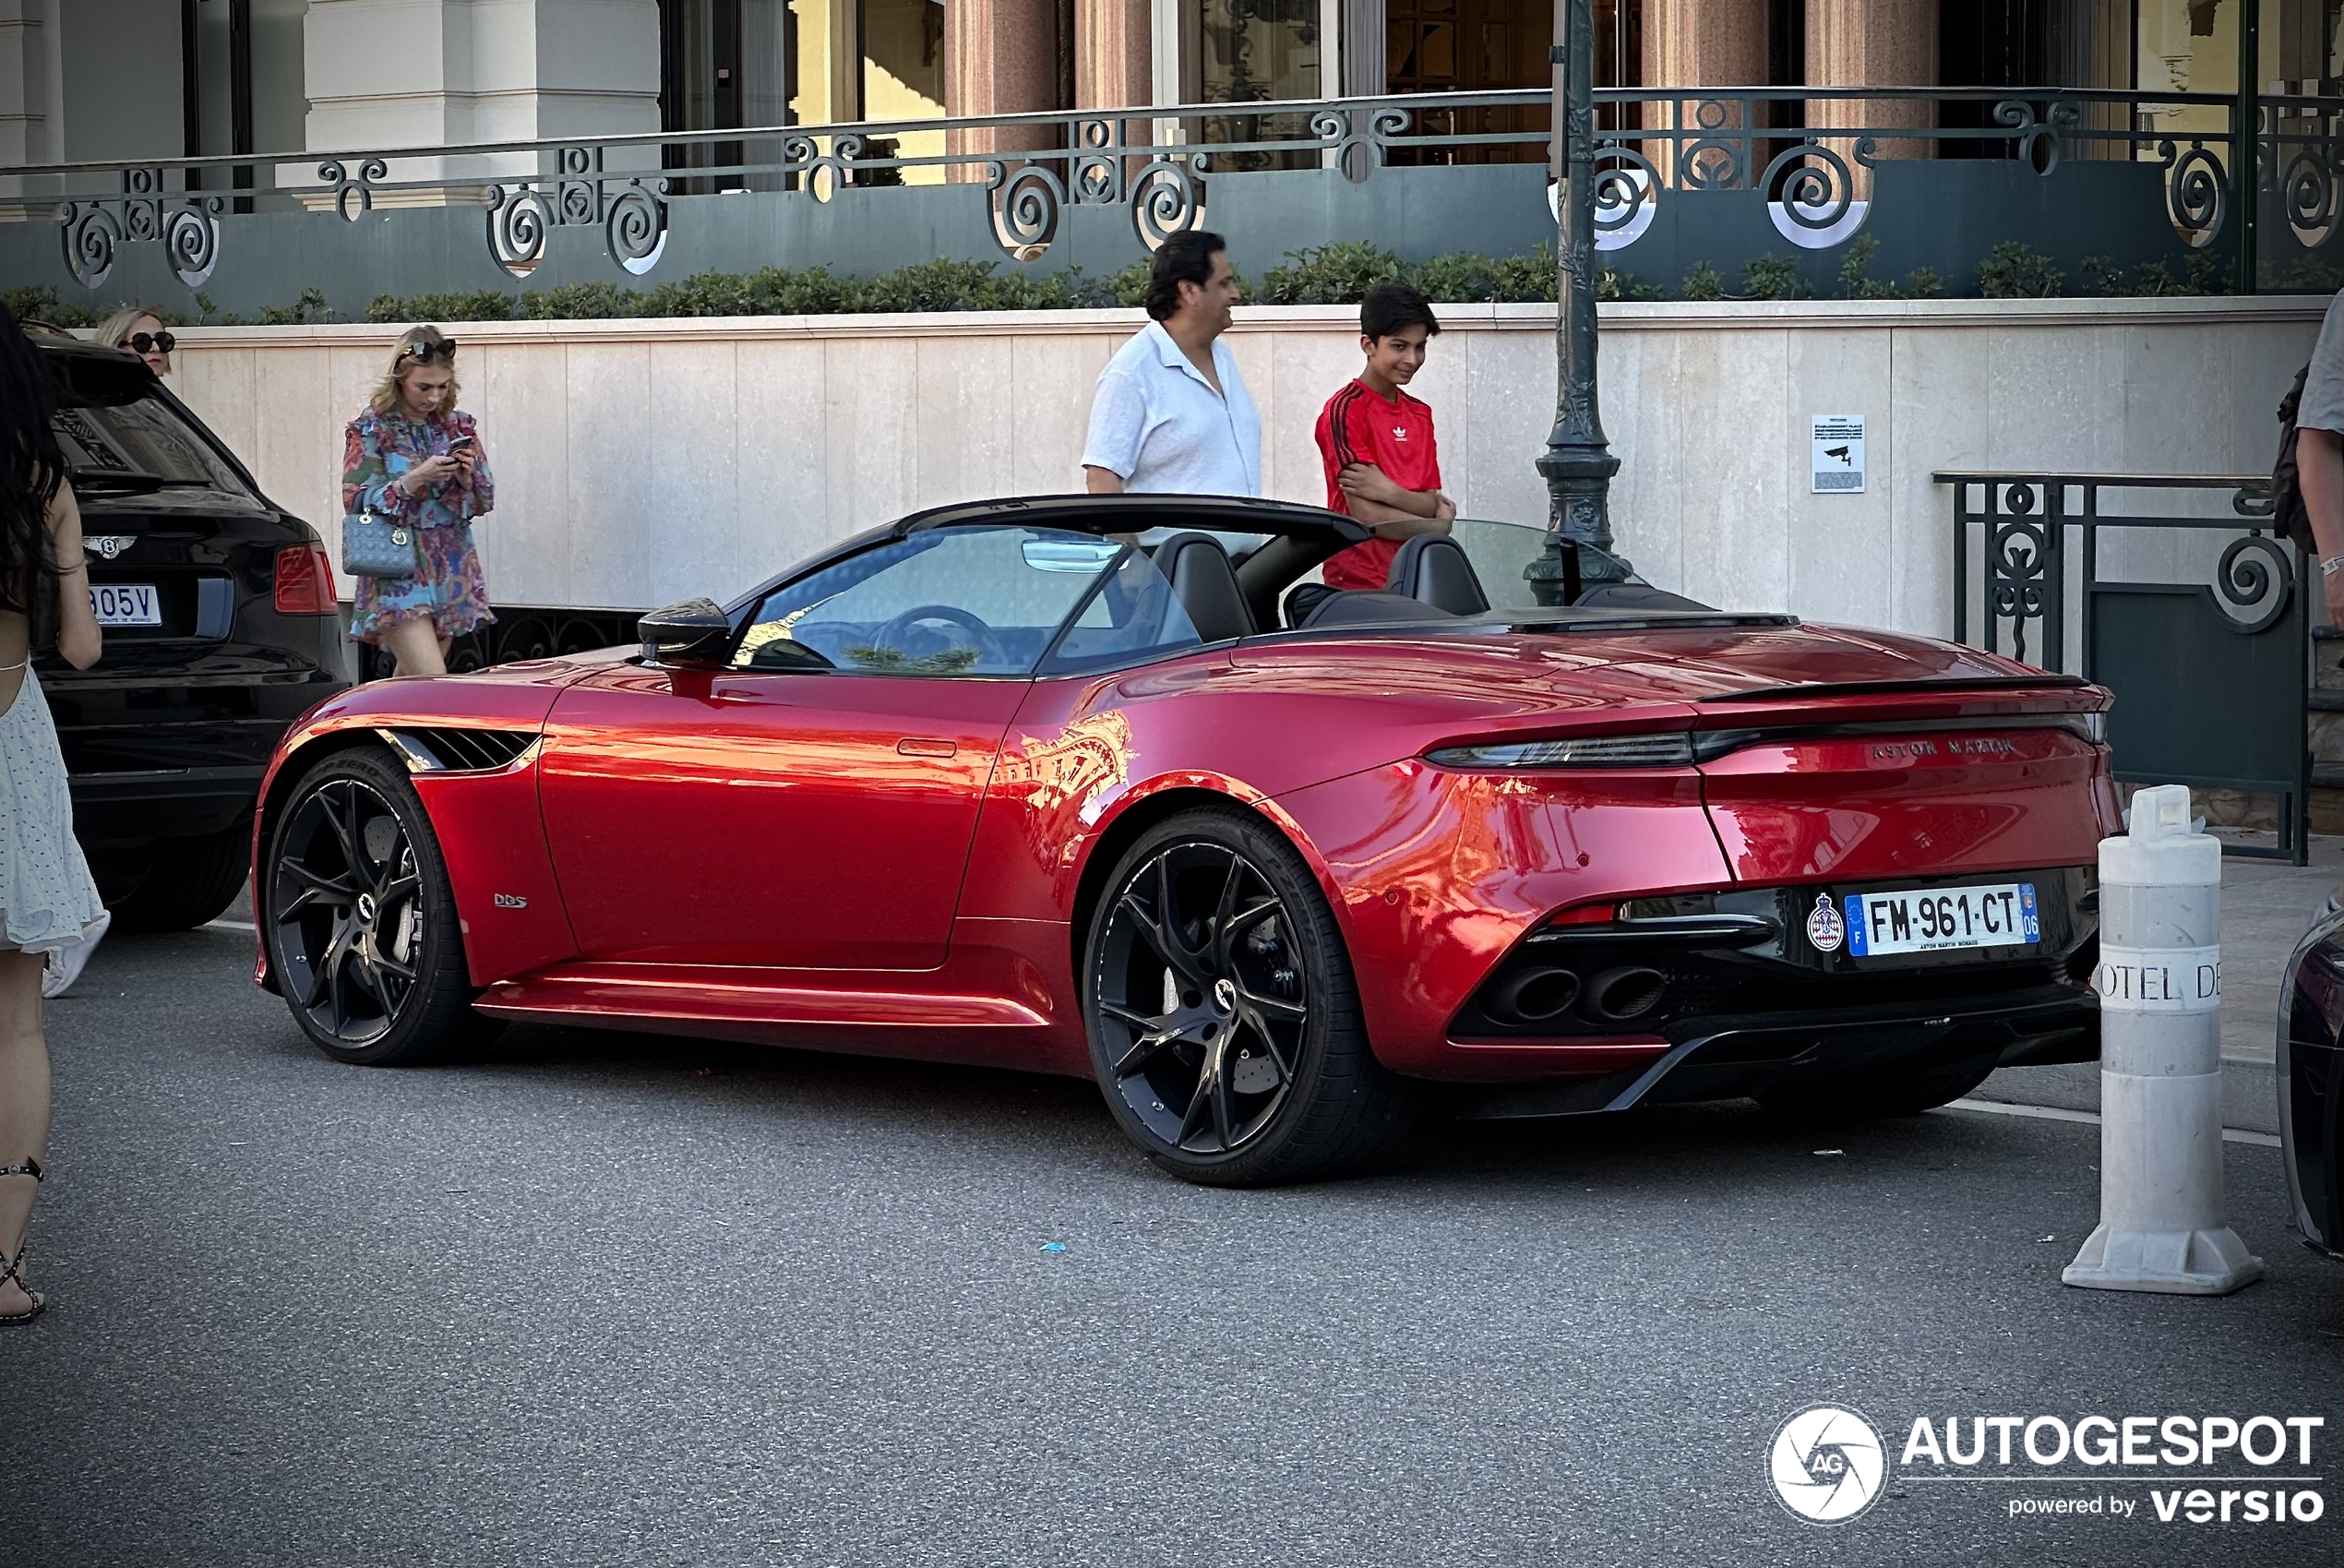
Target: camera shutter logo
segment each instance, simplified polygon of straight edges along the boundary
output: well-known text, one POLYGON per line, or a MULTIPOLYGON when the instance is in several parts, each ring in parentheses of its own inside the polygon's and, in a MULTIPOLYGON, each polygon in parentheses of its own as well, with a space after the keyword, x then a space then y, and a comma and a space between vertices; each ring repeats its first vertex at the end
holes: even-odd
POLYGON ((1833 1526, 1852 1520, 1869 1510, 1884 1490, 1887 1464, 1884 1448, 1876 1428, 1860 1414, 1836 1406, 1818 1405, 1795 1414, 1776 1430, 1769 1454, 1769 1475, 1776 1495, 1788 1511, 1807 1523, 1833 1526))

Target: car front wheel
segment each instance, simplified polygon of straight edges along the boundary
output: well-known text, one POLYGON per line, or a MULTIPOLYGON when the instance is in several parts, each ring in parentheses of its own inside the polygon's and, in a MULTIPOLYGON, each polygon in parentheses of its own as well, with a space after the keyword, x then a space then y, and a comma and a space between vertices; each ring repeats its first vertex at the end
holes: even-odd
POLYGON ((1101 894, 1086 943, 1083 993, 1094 1068, 1118 1124, 1161 1167, 1196 1183, 1245 1187, 1327 1177, 1363 1167, 1388 1153, 1410 1129, 1417 1102, 1411 1085, 1384 1070, 1370 1052, 1349 960, 1331 910, 1298 853, 1269 825, 1240 810, 1202 809, 1180 814, 1148 831, 1122 856, 1101 894))
POLYGON ((261 871, 260 920, 274 972, 299 1027, 327 1055, 354 1064, 387 1065, 420 1060, 487 1025, 474 1011, 450 883, 429 820, 401 766, 376 751, 350 749, 325 758, 300 778, 275 818, 261 871))

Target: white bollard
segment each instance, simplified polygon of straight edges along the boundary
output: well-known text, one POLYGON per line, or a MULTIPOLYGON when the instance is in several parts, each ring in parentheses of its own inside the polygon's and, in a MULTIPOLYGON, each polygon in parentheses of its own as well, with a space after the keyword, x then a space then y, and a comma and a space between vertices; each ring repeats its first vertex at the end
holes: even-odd
POLYGON ((2128 832, 2099 844, 2099 963, 2094 977, 2101 1011, 2102 1219, 2062 1276, 2069 1286, 2186 1294, 2223 1295, 2260 1277, 2265 1266, 2225 1223, 2221 1132, 2219 907, 2221 845, 2192 826, 2188 788, 2165 784, 2134 796, 2128 832))

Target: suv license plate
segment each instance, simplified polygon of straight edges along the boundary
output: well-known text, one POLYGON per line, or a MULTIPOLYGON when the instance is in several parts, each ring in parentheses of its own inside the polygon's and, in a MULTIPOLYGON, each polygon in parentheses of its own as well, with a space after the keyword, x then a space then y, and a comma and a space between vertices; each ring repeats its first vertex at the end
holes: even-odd
POLYGON ((2034 883, 2018 883, 1850 894, 1844 898, 1850 955, 1860 958, 1914 952, 2033 944, 2040 940, 2040 925, 2034 883))
POLYGON ((102 627, 130 627, 161 626, 158 589, 152 584, 99 584, 90 587, 90 598, 97 620, 102 627))

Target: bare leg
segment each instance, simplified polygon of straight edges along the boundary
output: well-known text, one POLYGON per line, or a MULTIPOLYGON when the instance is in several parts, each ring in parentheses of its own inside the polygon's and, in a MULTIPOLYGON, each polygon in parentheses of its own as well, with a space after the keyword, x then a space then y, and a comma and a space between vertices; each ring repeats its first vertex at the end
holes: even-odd
MULTIPOLYGON (((46 1160, 51 1106, 50 1069, 43 1034, 41 984, 45 960, 42 955, 13 951, 0 952, 0 1167, 46 1160)), ((28 1231, 38 1184, 30 1176, 0 1177, 0 1261, 14 1255, 28 1231)), ((13 1279, 0 1287, 0 1315, 20 1315, 31 1310, 32 1301, 13 1279)))
POLYGON ((444 653, 447 644, 438 635, 436 622, 425 616, 398 622, 382 632, 382 644, 397 657, 396 674, 401 676, 446 674, 444 653))

